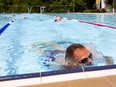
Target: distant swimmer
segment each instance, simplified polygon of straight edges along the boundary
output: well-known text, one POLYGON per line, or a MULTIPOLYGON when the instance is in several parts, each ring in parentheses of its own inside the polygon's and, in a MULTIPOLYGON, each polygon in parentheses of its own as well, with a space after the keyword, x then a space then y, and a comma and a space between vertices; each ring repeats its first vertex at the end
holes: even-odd
POLYGON ((60 18, 53 20, 56 22, 61 22, 62 19, 64 19, 60 17, 60 18))

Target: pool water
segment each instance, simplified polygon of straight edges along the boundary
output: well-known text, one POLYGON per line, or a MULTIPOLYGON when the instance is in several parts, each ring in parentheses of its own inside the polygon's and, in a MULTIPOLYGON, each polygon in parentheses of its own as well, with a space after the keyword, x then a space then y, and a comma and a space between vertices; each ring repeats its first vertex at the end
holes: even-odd
MULTIPOLYGON (((49 16, 55 14, 15 14, 15 17, 11 14, 5 14, 0 16, 0 27, 3 27, 6 23, 10 21, 14 18, 17 20, 13 23, 1 34, 0 39, 0 44, 1 42, 0 49, 0 76, 6 76, 22 74, 29 73, 43 72, 64 69, 62 66, 62 62, 65 55, 65 49, 70 45, 73 43, 79 43, 91 49, 95 52, 97 57, 96 58, 93 62, 93 66, 104 66, 108 64, 104 60, 103 56, 108 56, 112 58, 113 62, 113 64, 116 64, 116 54, 115 56, 116 45, 115 47, 116 42, 115 37, 116 39, 116 30, 111 28, 103 27, 96 26, 82 23, 77 20, 70 20, 63 19, 62 22, 56 23, 53 21, 57 18, 49 16), (53 61, 52 62, 53 58, 58 58, 59 62, 53 61), (25 17, 29 17, 27 18, 25 20, 25 17)), ((116 22, 115 20, 109 17, 113 17, 110 14, 107 18, 107 20, 111 19, 110 21, 111 25, 115 26, 116 22)), ((99 22, 96 17, 91 20, 93 23, 93 19, 95 19, 99 24, 99 22)), ((74 14, 68 14, 68 17, 73 17, 73 15, 74 14)), ((91 17, 90 19, 89 13, 87 18, 90 22, 91 17)), ((107 23, 106 18, 103 23, 107 23)), ((61 14, 65 17, 66 14, 61 14)), ((93 14, 93 18, 96 15, 94 14, 93 14)), ((60 14, 59 14, 60 17, 62 15, 60 14)))

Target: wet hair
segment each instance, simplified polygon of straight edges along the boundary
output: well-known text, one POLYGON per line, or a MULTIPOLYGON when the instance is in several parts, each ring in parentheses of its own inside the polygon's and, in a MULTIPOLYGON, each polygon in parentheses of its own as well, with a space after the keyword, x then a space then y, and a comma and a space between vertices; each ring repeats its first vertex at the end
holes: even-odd
POLYGON ((63 18, 61 16, 60 18, 54 20, 56 23, 59 19, 60 22, 63 18))
POLYGON ((74 58, 74 50, 78 49, 78 50, 86 48, 82 45, 80 44, 73 44, 71 45, 66 49, 65 58, 66 61, 75 61, 74 58))

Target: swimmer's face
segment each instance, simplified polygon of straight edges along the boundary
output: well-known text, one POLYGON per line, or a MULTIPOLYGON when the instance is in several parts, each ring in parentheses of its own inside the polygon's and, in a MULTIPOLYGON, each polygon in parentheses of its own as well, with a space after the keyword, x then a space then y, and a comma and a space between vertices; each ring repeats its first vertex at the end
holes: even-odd
POLYGON ((92 55, 86 48, 80 49, 78 49, 78 48, 74 50, 74 56, 75 60, 81 63, 88 63, 92 62, 92 58, 88 58, 90 57, 90 53, 92 55))

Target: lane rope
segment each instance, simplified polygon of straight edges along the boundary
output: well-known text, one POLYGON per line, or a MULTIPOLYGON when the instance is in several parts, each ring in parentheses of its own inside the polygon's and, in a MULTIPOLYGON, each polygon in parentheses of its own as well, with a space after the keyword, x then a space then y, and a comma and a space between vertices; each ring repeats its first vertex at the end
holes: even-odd
POLYGON ((0 36, 8 27, 8 26, 12 24, 16 19, 13 19, 5 25, 0 29, 0 36))
POLYGON ((114 26, 110 26, 102 24, 90 22, 86 22, 86 21, 79 20, 79 22, 89 24, 102 27, 106 27, 114 29, 116 29, 116 27, 114 26))
MULTIPOLYGON (((89 24, 101 27, 105 27, 109 28, 116 29, 116 27, 114 26, 107 25, 98 23, 90 22, 89 22, 82 20, 78 20, 71 18, 62 18, 68 20, 73 20, 83 23, 89 24)), ((63 17, 56 16, 52 16, 51 17, 57 18, 61 18, 63 17)))

